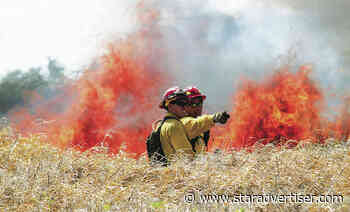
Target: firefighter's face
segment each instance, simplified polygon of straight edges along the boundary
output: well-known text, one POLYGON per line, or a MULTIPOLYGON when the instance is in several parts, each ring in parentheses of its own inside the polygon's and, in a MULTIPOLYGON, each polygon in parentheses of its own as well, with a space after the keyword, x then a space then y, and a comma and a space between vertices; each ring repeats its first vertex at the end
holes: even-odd
POLYGON ((189 105, 186 105, 185 108, 186 112, 192 117, 196 117, 202 115, 203 103, 202 97, 197 97, 192 99, 191 98, 189 105))
POLYGON ((186 108, 184 108, 187 103, 188 105, 188 101, 186 100, 180 100, 173 102, 168 105, 168 111, 174 114, 179 118, 181 118, 187 116, 188 114, 185 109, 186 108))

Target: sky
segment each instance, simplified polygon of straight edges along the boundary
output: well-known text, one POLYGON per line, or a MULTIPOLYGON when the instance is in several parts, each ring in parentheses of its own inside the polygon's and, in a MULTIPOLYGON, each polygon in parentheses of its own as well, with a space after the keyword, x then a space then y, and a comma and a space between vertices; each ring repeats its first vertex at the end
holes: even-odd
POLYGON ((64 65, 71 70, 78 69, 88 64, 101 50, 104 42, 108 41, 109 37, 116 33, 121 34, 130 30, 133 24, 132 15, 132 9, 135 4, 133 0, 121 2, 114 0, 39 0, 32 1, 21 0, 0 0, 0 77, 10 70, 19 69, 25 70, 35 66, 41 66, 46 64, 48 57, 56 58, 64 65))

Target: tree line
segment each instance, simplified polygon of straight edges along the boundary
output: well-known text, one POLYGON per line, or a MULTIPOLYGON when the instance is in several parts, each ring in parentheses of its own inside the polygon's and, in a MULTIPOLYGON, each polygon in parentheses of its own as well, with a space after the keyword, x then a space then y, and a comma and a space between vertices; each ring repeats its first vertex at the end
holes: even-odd
POLYGON ((0 114, 4 115, 12 109, 17 106, 24 106, 28 103, 30 94, 35 93, 45 98, 49 97, 53 95, 63 86, 65 82, 68 78, 65 74, 65 68, 55 59, 49 58, 48 61, 47 67, 33 67, 28 70, 24 71, 19 69, 11 71, 4 76, 0 81, 0 114))

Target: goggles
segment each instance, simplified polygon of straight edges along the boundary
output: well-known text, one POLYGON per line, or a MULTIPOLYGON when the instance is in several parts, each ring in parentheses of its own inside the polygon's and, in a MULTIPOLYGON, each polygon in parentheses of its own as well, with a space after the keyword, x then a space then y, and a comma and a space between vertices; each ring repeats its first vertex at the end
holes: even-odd
POLYGON ((169 103, 171 104, 175 104, 179 106, 183 106, 181 107, 188 105, 188 102, 184 100, 176 100, 169 103))
POLYGON ((198 107, 203 105, 203 103, 201 102, 197 103, 189 103, 188 105, 192 107, 198 107))

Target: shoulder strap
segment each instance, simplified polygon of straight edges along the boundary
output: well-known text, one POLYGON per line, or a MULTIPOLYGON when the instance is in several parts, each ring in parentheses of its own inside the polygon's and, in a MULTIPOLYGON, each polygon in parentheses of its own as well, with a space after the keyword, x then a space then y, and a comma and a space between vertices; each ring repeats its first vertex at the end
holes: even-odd
POLYGON ((167 117, 164 117, 160 125, 157 130, 157 133, 160 134, 160 131, 162 126, 165 122, 166 120, 170 119, 174 119, 178 121, 179 121, 185 132, 186 136, 192 147, 192 149, 195 153, 196 152, 195 150, 195 146, 193 142, 189 138, 187 134, 187 132, 183 124, 178 118, 170 116, 165 116, 167 117))
POLYGON ((173 119, 180 120, 175 117, 167 116, 165 117, 164 117, 160 124, 160 126, 158 128, 156 132, 159 134, 160 134, 160 131, 162 126, 165 122, 165 121, 169 119, 173 119))

